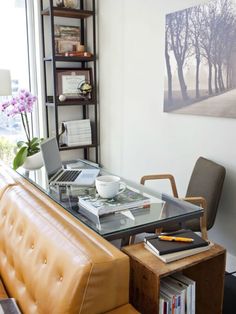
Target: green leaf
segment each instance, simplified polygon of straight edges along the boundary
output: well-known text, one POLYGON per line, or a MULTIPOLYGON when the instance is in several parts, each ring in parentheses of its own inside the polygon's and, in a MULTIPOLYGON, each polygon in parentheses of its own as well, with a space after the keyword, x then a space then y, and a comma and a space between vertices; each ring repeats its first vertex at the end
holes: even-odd
POLYGON ((15 170, 21 166, 25 162, 27 155, 28 148, 25 146, 23 146, 17 153, 13 161, 13 169, 15 170))
POLYGON ((38 148, 39 150, 39 146, 42 140, 43 139, 36 138, 34 138, 30 141, 29 146, 29 147, 33 149, 38 148))
POLYGON ((24 145, 25 145, 27 144, 23 141, 18 141, 17 143, 17 147, 20 148, 24 145))
POLYGON ((31 156, 35 154, 40 151, 40 148, 38 147, 33 147, 35 148, 30 147, 32 148, 28 149, 28 153, 27 156, 31 156))
POLYGON ((35 144, 38 143, 39 144, 40 143, 40 139, 36 137, 34 138, 30 141, 30 146, 35 144))
POLYGON ((34 143, 34 144, 29 146, 30 150, 31 149, 39 148, 39 143, 34 143))

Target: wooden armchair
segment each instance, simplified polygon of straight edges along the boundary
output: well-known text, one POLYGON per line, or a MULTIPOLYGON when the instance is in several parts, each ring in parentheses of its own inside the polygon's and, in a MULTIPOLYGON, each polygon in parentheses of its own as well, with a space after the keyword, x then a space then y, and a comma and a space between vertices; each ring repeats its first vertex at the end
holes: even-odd
MULTIPOLYGON (((212 161, 202 157, 199 157, 194 167, 187 189, 186 196, 182 199, 202 207, 204 209, 204 213, 200 220, 192 220, 186 223, 186 227, 194 231, 201 231, 203 239, 207 239, 207 231, 213 226, 217 212, 218 205, 220 200, 223 184, 226 172, 224 167, 212 161)), ((170 174, 157 174, 153 175, 146 175, 141 178, 140 183, 144 185, 147 180, 160 180, 165 179, 169 180, 171 185, 172 191, 174 197, 179 198, 175 181, 174 177, 170 174)))

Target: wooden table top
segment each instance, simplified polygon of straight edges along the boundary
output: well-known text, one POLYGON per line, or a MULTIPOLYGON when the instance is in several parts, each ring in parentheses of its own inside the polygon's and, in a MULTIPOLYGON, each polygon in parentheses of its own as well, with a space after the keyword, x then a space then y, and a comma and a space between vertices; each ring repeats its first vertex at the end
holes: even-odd
POLYGON ((161 260, 149 251, 144 247, 144 243, 135 244, 123 247, 121 250, 133 259, 144 265, 151 271, 159 276, 159 277, 168 275, 177 271, 182 270, 189 267, 199 263, 200 262, 206 261, 214 257, 222 254, 226 255, 226 249, 215 243, 209 250, 187 257, 181 259, 173 262, 167 263, 162 262, 161 260))

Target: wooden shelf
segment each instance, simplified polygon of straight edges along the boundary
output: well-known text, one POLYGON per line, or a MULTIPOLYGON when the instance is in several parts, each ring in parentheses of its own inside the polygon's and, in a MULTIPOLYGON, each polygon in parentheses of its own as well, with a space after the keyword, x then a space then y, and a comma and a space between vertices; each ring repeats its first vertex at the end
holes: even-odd
MULTIPOLYGON (((62 17, 75 18, 80 19, 84 19, 94 15, 94 12, 89 10, 81 10, 65 8, 53 7, 52 10, 52 14, 55 16, 62 17)), ((50 14, 50 10, 51 9, 47 8, 41 11, 42 16, 43 15, 45 15, 49 16, 50 14)))
POLYGON ((59 149, 61 151, 71 150, 75 149, 88 148, 94 148, 92 147, 96 148, 97 146, 97 144, 94 144, 94 143, 90 145, 73 146, 60 146, 59 149))
POLYGON ((166 264, 153 254, 144 248, 144 243, 132 245, 123 248, 123 250, 130 258, 131 269, 130 288, 130 302, 143 314, 158 314, 159 304, 160 279, 182 270, 183 274, 196 281, 196 314, 207 314, 211 313, 218 314, 222 313, 223 299, 226 250, 220 246, 216 244, 209 250, 177 261, 166 264))
MULTIPOLYGON (((95 61, 96 58, 94 56, 90 57, 73 57, 59 56, 55 56, 54 59, 57 62, 91 62, 95 61)), ((51 57, 45 57, 44 60, 45 62, 49 62, 53 60, 53 58, 51 57)))
POLYGON ((58 106, 56 107, 63 106, 83 106, 92 105, 96 106, 96 101, 95 99, 85 100, 74 99, 63 101, 65 102, 60 102, 59 99, 57 99, 55 104, 53 101, 53 97, 52 96, 48 96, 46 104, 46 106, 51 107, 53 107, 58 106))
MULTIPOLYGON (((85 9, 86 0, 80 0, 80 9, 76 9, 60 7, 56 7, 53 0, 48 1, 40 0, 41 14, 42 41, 44 77, 45 75, 44 87, 46 100, 45 105, 45 112, 47 132, 47 137, 52 136, 52 126, 55 126, 55 134, 58 139, 60 133, 61 121, 68 120, 75 120, 78 116, 81 119, 90 119, 92 126, 92 145, 81 145, 70 147, 64 146, 59 148, 62 151, 81 149, 83 152, 83 159, 94 160, 98 164, 98 115, 97 92, 97 68, 96 63, 97 59, 96 46, 96 4, 94 0, 91 3, 90 11, 85 9), (89 71, 88 78, 85 75, 84 80, 89 79, 92 86, 92 91, 89 95, 93 99, 84 99, 81 97, 77 99, 67 99, 63 102, 59 101, 58 88, 60 84, 58 74, 60 70, 69 70, 77 70, 85 69, 89 71), (59 24, 64 25, 63 18, 68 18, 66 25, 72 26, 77 22, 80 32, 80 42, 87 48, 87 41, 89 45, 88 57, 84 57, 84 53, 74 56, 66 56, 58 52, 59 50, 55 48, 57 38, 55 32, 55 25, 59 24), (66 108, 67 114, 66 119, 63 115, 65 111, 60 108, 66 108), (68 62, 73 63, 68 69, 68 62), (89 18, 89 24, 85 23, 87 18, 89 18), (71 18, 79 20, 78 21, 72 21, 71 18)), ((74 95, 79 96, 78 91, 74 88, 74 95)), ((74 42, 78 43, 78 37, 74 42)))

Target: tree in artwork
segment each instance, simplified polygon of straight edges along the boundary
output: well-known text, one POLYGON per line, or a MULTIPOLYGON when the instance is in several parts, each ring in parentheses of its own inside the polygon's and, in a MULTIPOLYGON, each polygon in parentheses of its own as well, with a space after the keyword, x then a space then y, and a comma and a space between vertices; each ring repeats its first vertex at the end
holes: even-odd
MULTIPOLYGON (((236 88, 236 6, 235 0, 211 0, 208 3, 169 14, 166 17, 165 40, 165 55, 166 73, 164 111, 169 112, 181 112, 180 108, 186 108, 184 113, 188 113, 188 107, 191 106, 192 113, 194 114, 193 106, 201 108, 202 112, 196 112, 196 114, 207 114, 208 107, 211 103, 210 98, 215 101, 215 97, 220 95, 225 94, 226 116, 228 107, 230 108, 234 105, 228 102, 231 98, 228 93, 236 88), (202 102, 200 107, 194 104, 202 102)), ((231 117, 236 117, 236 109, 231 111, 231 117)), ((215 115, 221 116, 220 112, 225 110, 218 110, 215 115)))

